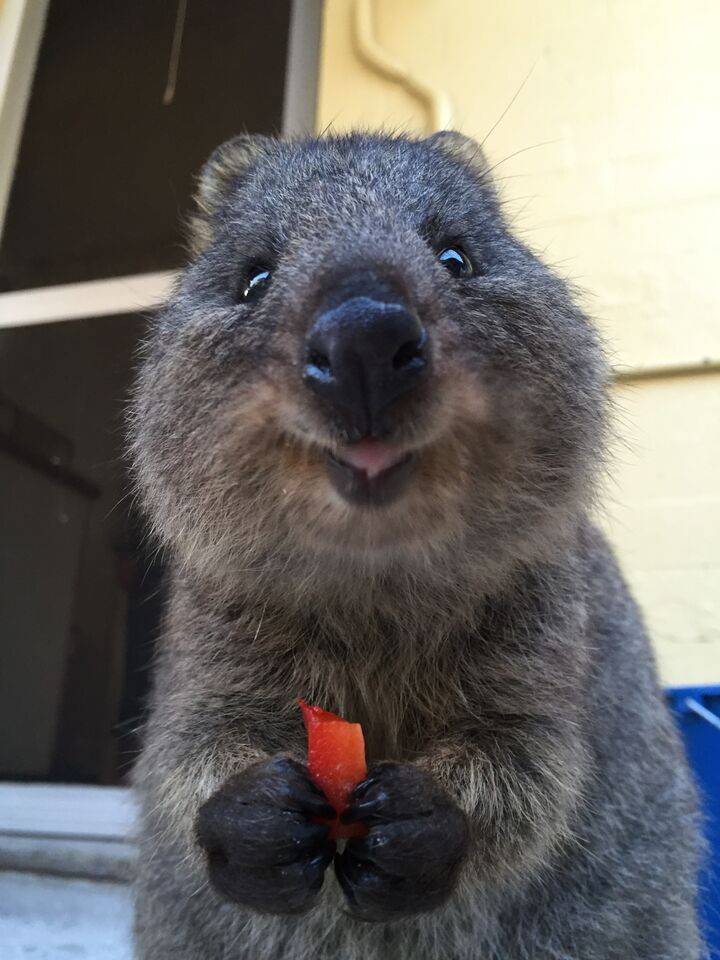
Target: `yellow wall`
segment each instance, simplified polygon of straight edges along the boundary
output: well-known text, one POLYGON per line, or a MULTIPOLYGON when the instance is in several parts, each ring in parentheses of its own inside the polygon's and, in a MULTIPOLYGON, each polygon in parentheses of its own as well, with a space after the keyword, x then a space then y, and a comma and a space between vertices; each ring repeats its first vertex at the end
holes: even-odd
POLYGON ((718 482, 720 467, 720 371, 672 378, 656 378, 620 386, 616 389, 619 419, 625 442, 616 444, 611 482, 605 499, 607 526, 649 622, 659 653, 663 675, 667 682, 686 684, 720 683, 720 500, 718 482))
POLYGON ((444 121, 483 141, 517 230, 558 269, 586 289, 585 303, 610 341, 613 361, 624 378, 616 390, 622 443, 617 443, 606 523, 655 636, 663 678, 670 683, 720 683, 720 281, 718 227, 720 220, 720 72, 717 68, 720 4, 707 0, 325 0, 317 127, 339 130, 358 125, 427 130, 444 121))

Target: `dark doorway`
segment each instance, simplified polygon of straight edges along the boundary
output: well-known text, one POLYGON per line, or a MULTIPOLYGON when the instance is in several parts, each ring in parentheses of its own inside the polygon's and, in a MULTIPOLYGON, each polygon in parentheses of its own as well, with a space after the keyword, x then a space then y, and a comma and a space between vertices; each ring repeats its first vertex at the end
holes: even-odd
POLYGON ((121 3, 51 0, 31 95, 0 250, 0 290, 12 290, 172 268, 183 262, 182 218, 188 212, 195 175, 212 148, 241 131, 277 133, 281 126, 290 11, 289 0, 244 3, 232 1, 125 0, 121 3), (174 52, 177 56, 177 82, 172 86, 174 52))
MULTIPOLYGON (((149 665, 163 605, 163 565, 133 504, 124 458, 124 411, 137 345, 146 326, 143 317, 127 315, 0 329, 0 730, 0 778, 116 784, 132 762, 148 689, 149 665)), ((241 131, 275 133, 281 128, 291 6, 289 0, 267 3, 126 0, 117 4, 51 0, 32 88, 0 249, 0 293, 175 268, 184 262, 183 221, 191 209, 194 178, 213 147, 241 131)))

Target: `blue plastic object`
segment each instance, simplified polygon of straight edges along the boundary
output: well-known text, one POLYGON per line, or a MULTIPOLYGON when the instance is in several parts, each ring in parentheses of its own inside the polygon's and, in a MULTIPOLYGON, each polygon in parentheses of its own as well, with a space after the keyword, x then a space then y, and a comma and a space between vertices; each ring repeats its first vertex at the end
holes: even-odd
POLYGON ((701 879, 701 917, 710 952, 710 957, 720 960, 720 686, 673 688, 667 691, 669 703, 678 721, 692 767, 702 796, 706 821, 706 833, 709 843, 707 863, 701 879))

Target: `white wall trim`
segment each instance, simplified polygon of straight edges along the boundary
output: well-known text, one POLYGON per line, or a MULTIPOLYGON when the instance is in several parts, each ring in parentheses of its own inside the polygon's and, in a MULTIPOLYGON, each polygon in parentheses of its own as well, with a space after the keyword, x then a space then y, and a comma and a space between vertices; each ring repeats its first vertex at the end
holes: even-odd
POLYGON ((102 316, 128 314, 156 309, 168 298, 178 274, 174 271, 141 274, 12 292, 0 294, 0 328, 102 316))
POLYGON ((282 131, 285 136, 313 134, 315 129, 318 88, 319 55, 322 26, 322 0, 293 0, 290 19, 283 108, 282 131))
POLYGON ((129 788, 43 784, 7 783, 0 783, 0 835, 11 835, 114 840, 127 840, 132 836, 136 821, 136 806, 129 788))
POLYGON ((25 116, 47 13, 48 0, 0 0, 0 232, 1 236, 19 148, 25 116))

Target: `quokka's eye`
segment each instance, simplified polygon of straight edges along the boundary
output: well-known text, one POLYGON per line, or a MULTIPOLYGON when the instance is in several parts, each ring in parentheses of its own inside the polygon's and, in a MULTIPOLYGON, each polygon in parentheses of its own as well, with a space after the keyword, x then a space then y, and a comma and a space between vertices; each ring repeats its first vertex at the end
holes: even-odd
POLYGON ((271 271, 267 268, 263 266, 256 266, 250 270, 241 293, 241 298, 243 302, 250 303, 259 299, 266 291, 271 278, 271 271))
POLYGON ((444 249, 438 254, 438 258, 441 264, 454 276, 460 278, 466 278, 472 276, 474 272, 473 265, 465 253, 458 247, 449 247, 444 249))

